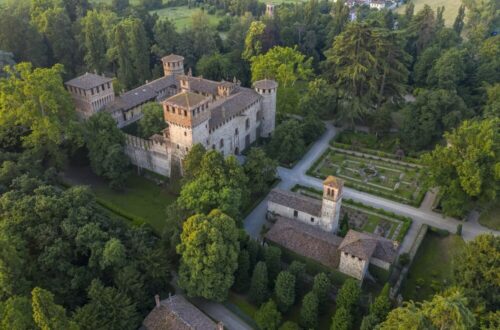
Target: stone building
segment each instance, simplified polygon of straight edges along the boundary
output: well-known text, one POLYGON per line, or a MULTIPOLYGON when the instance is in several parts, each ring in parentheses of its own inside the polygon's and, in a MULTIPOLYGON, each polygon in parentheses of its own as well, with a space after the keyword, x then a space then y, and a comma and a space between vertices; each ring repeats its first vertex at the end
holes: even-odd
POLYGON ((156 305, 152 311, 147 316, 144 320, 142 325, 141 330, 165 330, 169 329, 176 330, 223 330, 223 326, 222 323, 217 324, 210 318, 180 295, 175 295, 160 301, 159 295, 155 295, 156 305))
MULTIPOLYGON (((104 102, 99 102, 99 108, 92 108, 90 114, 100 111, 108 111, 116 121, 118 127, 123 127, 142 118, 142 108, 144 104, 154 101, 161 103, 164 109, 164 117, 167 127, 163 132, 159 132, 149 139, 142 139, 135 137, 128 137, 126 151, 133 164, 165 176, 170 176, 173 167, 182 169, 181 161, 194 145, 200 143, 207 149, 215 149, 225 155, 238 154, 253 143, 258 137, 269 137, 275 128, 275 120, 277 83, 272 80, 263 80, 255 82, 253 88, 243 88, 237 80, 216 82, 200 77, 193 77, 190 72, 185 74, 182 56, 171 54, 162 59, 164 76, 113 98, 106 98, 104 102)), ((78 113, 88 113, 77 102, 81 96, 79 92, 74 92, 74 85, 89 87, 94 90, 96 84, 103 82, 109 83, 112 89, 111 79, 96 75, 91 75, 92 79, 86 74, 65 83, 73 97, 78 113)), ((88 115, 82 117, 87 119, 88 115)))
POLYGON ((398 246, 392 241, 377 235, 350 230, 344 238, 336 235, 339 224, 339 217, 343 193, 343 181, 330 175, 323 183, 323 196, 322 201, 297 193, 276 189, 271 192, 268 199, 268 217, 277 221, 266 234, 265 239, 275 243, 291 251, 302 255, 331 268, 336 268, 340 271, 359 280, 363 281, 368 271, 369 264, 388 270, 396 258, 398 246))
POLYGON ((102 110, 107 105, 115 101, 115 96, 112 81, 113 79, 91 73, 86 73, 83 75, 75 78, 65 83, 66 87, 72 98, 76 109, 76 111, 80 118, 85 119, 102 110))

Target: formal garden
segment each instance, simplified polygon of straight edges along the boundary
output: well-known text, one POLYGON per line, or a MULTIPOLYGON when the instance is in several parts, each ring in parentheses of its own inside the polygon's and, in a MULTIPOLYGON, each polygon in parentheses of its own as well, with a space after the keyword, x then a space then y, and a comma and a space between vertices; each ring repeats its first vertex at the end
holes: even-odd
POLYGON ((430 298, 435 294, 442 291, 453 283, 452 264, 452 258, 466 245, 462 237, 443 231, 430 228, 421 244, 410 268, 406 279, 402 287, 401 292, 404 300, 409 300, 422 301, 430 298))
POLYGON ((308 174, 321 179, 325 178, 329 175, 333 175, 341 178, 345 180, 345 185, 358 190, 414 206, 419 206, 426 192, 426 188, 423 182, 422 171, 422 167, 416 164, 403 162, 398 160, 390 159, 376 155, 331 146, 313 165, 308 172, 308 174))
MULTIPOLYGON (((363 232, 373 233, 395 241, 402 242, 412 222, 411 218, 406 217, 381 209, 376 208, 348 199, 342 199, 341 219, 347 214, 349 228, 363 232)), ((292 191, 298 192, 304 195, 319 199, 322 197, 322 192, 313 188, 297 185, 292 188, 292 191)))

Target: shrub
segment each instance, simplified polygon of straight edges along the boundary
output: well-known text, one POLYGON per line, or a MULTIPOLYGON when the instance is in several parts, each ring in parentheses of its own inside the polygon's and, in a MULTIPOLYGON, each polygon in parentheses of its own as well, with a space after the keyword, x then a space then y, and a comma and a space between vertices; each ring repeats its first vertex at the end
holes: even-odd
POLYGON ((402 253, 399 258, 399 264, 402 268, 403 267, 409 264, 410 260, 410 255, 407 253, 402 253))
POLYGON ((301 329, 297 323, 291 321, 287 321, 278 329, 281 330, 301 330, 301 329))

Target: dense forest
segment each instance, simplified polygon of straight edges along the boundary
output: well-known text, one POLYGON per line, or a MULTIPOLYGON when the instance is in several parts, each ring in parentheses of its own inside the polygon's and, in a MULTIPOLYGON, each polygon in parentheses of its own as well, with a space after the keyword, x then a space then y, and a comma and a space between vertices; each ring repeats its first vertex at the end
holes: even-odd
MULTIPOLYGON (((419 159, 428 166, 427 185, 441 188, 443 213, 462 218, 473 206, 494 203, 500 189, 500 34, 500 5, 498 1, 464 0, 453 22, 443 21, 444 6, 435 11, 428 6, 417 12, 410 1, 403 14, 361 6, 352 11, 341 1, 314 0, 278 5, 275 17, 264 16, 265 5, 257 0, 157 1, 153 0, 93 2, 86 0, 6 0, 0 7, 0 74, 0 329, 136 329, 153 304, 153 294, 168 295, 172 270, 179 264, 180 284, 195 295, 222 301, 233 284, 247 291, 252 273, 251 287, 259 289, 259 273, 271 265, 273 251, 261 250, 240 231, 242 208, 268 189, 275 177, 277 162, 290 164, 324 131, 320 119, 330 120, 350 131, 366 126, 380 145, 390 140, 391 149, 419 159), (279 125, 264 151, 252 150, 244 167, 217 153, 193 148, 185 162, 186 172, 179 198, 167 211, 168 229, 161 237, 146 225, 130 226, 108 214, 86 187, 63 187, 57 175, 72 160, 84 153, 95 173, 109 181, 112 187, 120 190, 130 168, 123 152, 124 137, 109 116, 101 113, 82 125, 78 121, 69 95, 62 82, 87 71, 114 77, 115 92, 132 89, 162 75, 160 58, 171 53, 182 55, 193 74, 216 80, 237 78, 245 87, 262 78, 277 79, 279 125), (220 234, 226 242, 220 247, 231 252, 221 263, 227 276, 220 280, 221 269, 209 269, 207 279, 188 275, 201 261, 192 252, 190 244, 209 245, 211 238, 196 234, 208 229, 220 234), (183 30, 153 10, 181 5, 203 8, 183 30), (218 24, 210 24, 209 15, 220 15, 218 24), (304 120, 289 119, 289 115, 303 116, 304 120)), ((370 311, 365 329, 381 328, 499 328, 499 278, 489 270, 498 268, 498 238, 486 235, 469 244, 456 265, 456 288, 437 295, 430 301, 393 310, 370 311), (436 317, 432 310, 442 310, 442 317, 436 317)), ((351 306, 347 284, 345 309, 334 316, 339 329, 348 329, 351 306)), ((262 320, 276 316, 276 306, 269 302, 262 306, 262 320)), ((319 305, 312 294, 306 304, 319 305)), ((283 288, 291 276, 283 274, 283 288)), ((254 299, 263 303, 268 293, 254 299)))

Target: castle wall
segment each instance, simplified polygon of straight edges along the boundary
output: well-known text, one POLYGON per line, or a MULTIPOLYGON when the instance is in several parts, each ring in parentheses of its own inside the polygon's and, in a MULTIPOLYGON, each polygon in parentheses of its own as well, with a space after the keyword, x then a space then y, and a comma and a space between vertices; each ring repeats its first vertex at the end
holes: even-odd
POLYGON ((201 142, 207 149, 214 149, 223 153, 224 155, 235 154, 236 151, 241 152, 257 139, 259 132, 259 128, 262 124, 262 121, 257 118, 257 114, 261 109, 261 103, 257 102, 248 109, 241 115, 235 117, 211 132, 208 138, 208 144, 206 140, 205 143, 201 142), (223 145, 219 142, 223 139, 223 145), (248 118, 248 129, 246 123, 248 118))
POLYGON ((268 202, 268 212, 271 212, 286 218, 298 220, 309 225, 321 227, 320 220, 318 216, 313 215, 291 208, 269 201, 268 202), (295 211, 297 211, 297 216, 295 216, 295 211))
POLYGON ((345 252, 341 252, 339 267, 339 271, 343 273, 353 277, 361 281, 362 281, 367 271, 368 267, 368 262, 357 257, 355 257, 345 252))
POLYGON ((126 138, 125 152, 132 164, 164 176, 170 177, 171 171, 171 157, 166 143, 156 142, 139 138, 131 135, 125 134, 126 138))

